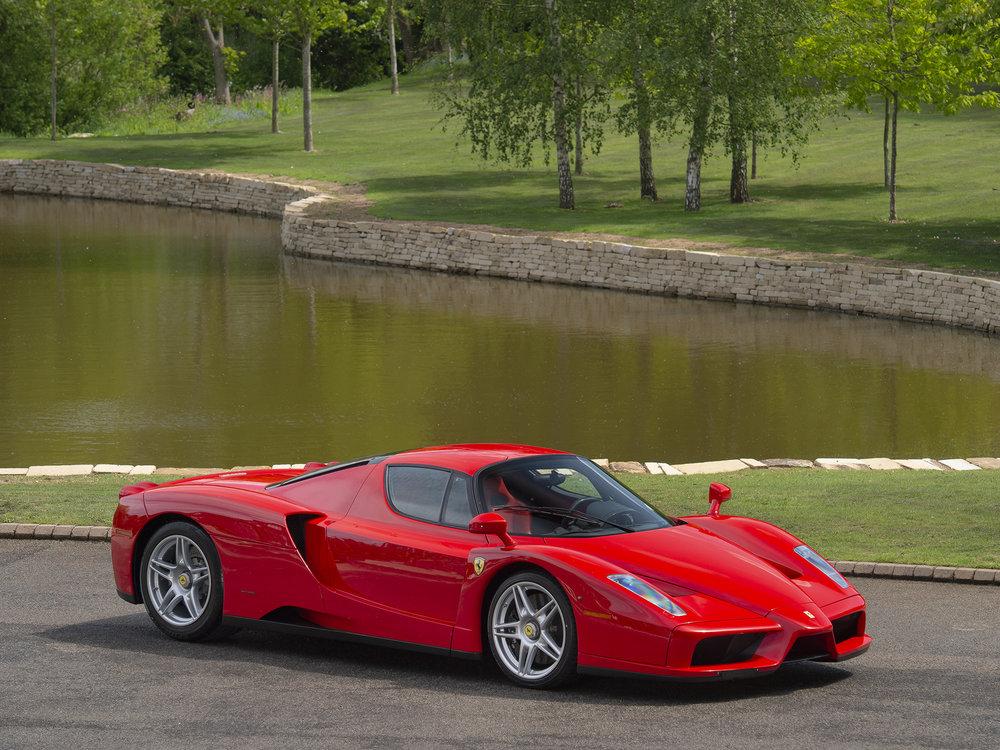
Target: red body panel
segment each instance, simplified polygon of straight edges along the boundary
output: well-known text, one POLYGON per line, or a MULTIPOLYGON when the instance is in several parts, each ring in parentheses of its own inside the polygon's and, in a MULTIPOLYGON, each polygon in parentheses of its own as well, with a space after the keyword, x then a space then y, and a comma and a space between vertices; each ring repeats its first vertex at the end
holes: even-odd
POLYGON ((571 602, 578 632, 578 664, 585 668, 621 670, 668 677, 711 678, 730 673, 764 672, 779 668, 800 638, 810 636, 808 658, 835 661, 862 652, 872 640, 865 634, 864 600, 852 587, 842 588, 792 551, 802 542, 781 529, 757 520, 733 516, 693 516, 670 528, 596 537, 547 538, 515 536, 513 548, 502 548, 495 538, 400 515, 387 502, 384 485, 386 467, 398 463, 439 467, 470 475, 487 466, 509 459, 562 452, 517 445, 464 445, 411 451, 276 487, 269 486, 302 473, 297 470, 230 472, 141 489, 122 497, 114 521, 112 556, 116 585, 124 597, 136 600, 135 573, 143 542, 164 521, 183 517, 200 525, 215 541, 223 567, 225 616, 259 619, 290 609, 317 627, 461 653, 481 653, 484 608, 494 586, 507 571, 528 566, 546 571, 560 583, 571 602), (702 639, 733 634, 761 634, 751 658, 729 664, 692 664, 702 639), (659 609, 607 578, 623 572, 641 577, 682 605, 687 614, 679 618, 659 609), (857 612, 850 631, 836 641, 830 622, 857 612), (300 549, 289 531, 289 518, 306 517, 300 549), (485 562, 478 574, 472 562, 478 557, 485 562))

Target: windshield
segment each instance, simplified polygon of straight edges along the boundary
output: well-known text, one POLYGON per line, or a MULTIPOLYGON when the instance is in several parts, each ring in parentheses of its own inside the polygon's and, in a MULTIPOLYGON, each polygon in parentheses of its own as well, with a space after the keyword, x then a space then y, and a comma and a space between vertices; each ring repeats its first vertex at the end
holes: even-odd
POLYGON ((507 520, 509 532, 515 535, 538 536, 596 535, 617 534, 666 527, 674 524, 616 480, 587 459, 576 456, 546 456, 514 460, 484 471, 479 481, 479 490, 488 511, 499 513, 507 520))

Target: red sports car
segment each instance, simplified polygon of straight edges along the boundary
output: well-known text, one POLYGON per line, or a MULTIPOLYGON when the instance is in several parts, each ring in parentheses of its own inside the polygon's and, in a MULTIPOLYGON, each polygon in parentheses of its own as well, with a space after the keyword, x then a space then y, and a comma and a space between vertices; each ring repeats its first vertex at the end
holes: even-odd
POLYGON ((864 599, 827 561, 792 535, 763 521, 718 513, 729 488, 712 484, 708 515, 666 517, 587 458, 559 451, 518 445, 455 445, 422 449, 297 470, 234 471, 161 484, 144 483, 123 488, 112 534, 112 558, 118 593, 130 603, 143 602, 155 625, 172 638, 194 642, 250 625, 474 658, 489 652, 501 671, 516 684, 538 688, 555 686, 579 672, 611 672, 699 680, 764 674, 794 660, 842 661, 868 649, 864 599))

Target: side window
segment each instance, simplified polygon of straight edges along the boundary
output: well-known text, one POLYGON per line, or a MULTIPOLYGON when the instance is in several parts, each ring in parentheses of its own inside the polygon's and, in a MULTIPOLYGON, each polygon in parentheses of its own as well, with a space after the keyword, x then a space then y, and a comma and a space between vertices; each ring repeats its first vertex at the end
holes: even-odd
POLYGON ((446 525, 466 527, 473 517, 470 494, 470 477, 458 473, 452 475, 452 480, 448 489, 442 521, 446 525))
POLYGON ((405 515, 437 523, 440 519, 446 490, 452 475, 449 471, 431 468, 402 466, 388 466, 387 470, 387 490, 390 502, 395 509, 405 515))

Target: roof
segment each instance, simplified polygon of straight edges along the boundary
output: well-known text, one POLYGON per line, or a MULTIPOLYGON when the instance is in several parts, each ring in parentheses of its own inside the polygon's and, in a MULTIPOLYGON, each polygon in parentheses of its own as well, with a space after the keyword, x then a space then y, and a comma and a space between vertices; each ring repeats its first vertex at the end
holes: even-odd
POLYGON ((541 447, 513 444, 457 444, 414 449, 394 454, 385 459, 386 464, 426 464, 471 474, 488 465, 502 461, 536 455, 570 455, 563 451, 541 447))

